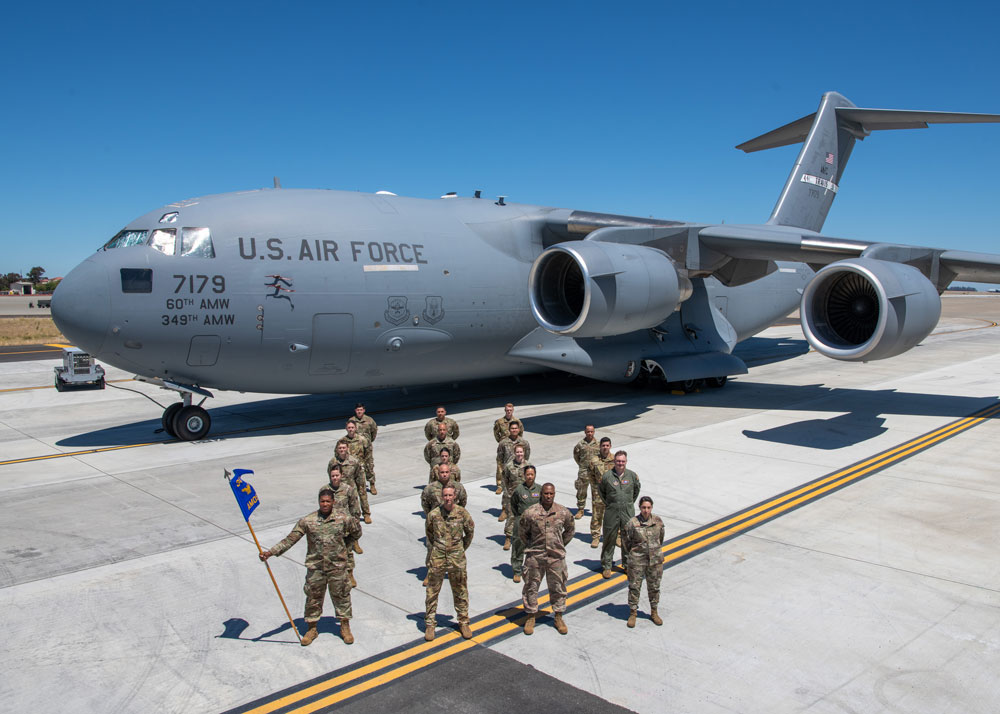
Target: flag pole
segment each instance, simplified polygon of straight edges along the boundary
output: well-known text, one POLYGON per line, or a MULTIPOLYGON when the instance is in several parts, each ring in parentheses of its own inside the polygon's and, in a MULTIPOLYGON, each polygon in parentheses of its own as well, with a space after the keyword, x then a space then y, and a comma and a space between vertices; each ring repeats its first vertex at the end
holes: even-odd
MULTIPOLYGON (((285 611, 289 621, 293 632, 301 644, 301 638, 296 627, 293 619, 281 593, 279 587, 267 561, 263 560, 273 585, 285 611)), ((263 554, 263 549, 248 519, 246 522, 260 554, 263 554)))

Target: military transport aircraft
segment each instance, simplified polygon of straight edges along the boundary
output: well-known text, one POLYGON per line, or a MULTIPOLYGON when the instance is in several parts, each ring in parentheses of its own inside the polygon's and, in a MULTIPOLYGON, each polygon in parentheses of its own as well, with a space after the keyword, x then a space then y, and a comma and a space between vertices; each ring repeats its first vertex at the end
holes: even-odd
POLYGON ((800 307, 803 332, 814 349, 834 359, 866 361, 890 357, 910 349, 933 331, 940 314, 940 294, 954 279, 1000 283, 1000 255, 849 240, 820 234, 854 145, 875 130, 926 128, 928 123, 999 122, 1000 115, 858 108, 837 92, 824 94, 816 112, 736 147, 749 152, 803 142, 803 146, 766 225, 710 225, 526 205, 451 194, 433 200, 326 190, 267 189, 201 197, 171 204, 136 219, 69 274, 53 295, 52 315, 65 336, 101 360, 182 395, 162 415, 164 429, 182 440, 202 439, 210 430, 210 417, 202 405, 211 388, 276 393, 340 392, 508 375, 553 368, 606 381, 658 380, 691 388, 703 381, 715 387, 748 369, 732 352, 734 346, 800 307))

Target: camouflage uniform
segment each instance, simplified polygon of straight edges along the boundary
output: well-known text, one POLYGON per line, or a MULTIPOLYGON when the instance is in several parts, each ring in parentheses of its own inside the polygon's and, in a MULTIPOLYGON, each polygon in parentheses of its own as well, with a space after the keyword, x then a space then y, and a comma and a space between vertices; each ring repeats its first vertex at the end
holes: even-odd
POLYGON ((521 517, 518 528, 520 536, 525 545, 525 572, 522 596, 525 614, 534 614, 538 612, 537 593, 543 574, 546 578, 553 613, 563 613, 566 607, 566 583, 568 575, 565 559, 566 554, 565 547, 571 540, 575 532, 574 518, 567 508, 554 503, 547 512, 540 503, 528 508, 521 517))
POLYGON ((524 542, 520 537, 520 531, 519 524, 520 518, 528 508, 540 502, 541 485, 535 482, 530 490, 523 481, 514 489, 510 499, 511 514, 507 522, 513 522, 512 538, 511 563, 513 574, 522 574, 525 550, 524 542))
POLYGON ((364 468, 357 458, 348 453, 346 459, 342 461, 335 455, 328 463, 327 471, 328 475, 332 466, 335 463, 340 465, 344 481, 351 483, 355 488, 360 502, 361 510, 364 515, 370 515, 370 508, 368 503, 364 472, 364 468))
POLYGON ((504 527, 504 533, 506 537, 512 537, 514 526, 511 508, 511 497, 517 486, 524 482, 524 469, 528 464, 527 459, 517 464, 514 460, 510 460, 505 463, 502 473, 502 486, 503 490, 502 501, 502 511, 508 514, 504 527))
MULTIPOLYGON (((435 439, 437 435, 437 425, 442 422, 435 417, 429 420, 424 427, 425 438, 429 441, 435 439)), ((457 440, 459 436, 460 429, 458 423, 453 419, 446 416, 443 421, 447 426, 446 435, 451 438, 457 440)))
POLYGON ((600 492, 600 484, 604 474, 614 466, 614 458, 613 453, 609 453, 607 459, 602 459, 599 454, 589 463, 588 476, 591 484, 592 500, 592 516, 590 526, 590 531, 592 538, 601 536, 605 510, 605 504, 600 492))
POLYGON ((631 518, 626 526, 623 538, 623 545, 629 554, 627 568, 629 588, 628 603, 630 610, 637 610, 642 583, 646 579, 650 607, 655 610, 658 605, 664 558, 662 551, 662 545, 664 538, 664 524, 658 516, 652 515, 645 522, 638 516, 631 518))
MULTIPOLYGON (((516 422, 520 428, 520 434, 523 439, 524 427, 520 419, 516 418, 508 420, 505 416, 496 420, 493 427, 493 434, 498 444, 509 436, 510 424, 516 422)), ((496 484, 498 487, 502 486, 502 468, 507 459, 501 460, 498 454, 497 460, 496 475, 496 484)), ((525 458, 529 458, 527 452, 525 458)))
POLYGON ((340 439, 348 444, 350 454, 356 458, 362 465, 365 478, 369 483, 374 484, 375 480, 372 446, 371 440, 357 432, 352 440, 347 434, 340 439))
POLYGON ((351 587, 348 565, 348 557, 354 542, 362 534, 358 520, 342 509, 334 508, 330 515, 324 518, 317 511, 300 519, 287 537, 268 550, 274 555, 281 555, 306 535, 308 547, 305 563, 307 570, 304 589, 306 599, 304 619, 311 628, 318 622, 322 613, 324 596, 328 589, 335 608, 336 616, 342 621, 349 620, 352 616, 350 593, 351 587))
POLYGON ((378 428, 377 424, 373 418, 366 413, 360 420, 355 416, 349 417, 348 422, 354 422, 357 426, 357 433, 367 438, 370 442, 374 442, 376 438, 378 428))
MULTIPOLYGON (((451 481, 453 481, 457 483, 461 481, 461 470, 459 466, 449 460, 451 481)), ((438 480, 438 468, 439 464, 435 464, 430 467, 429 480, 428 484, 438 480)))
MULTIPOLYGON (((591 461, 599 456, 600 448, 598 439, 594 438, 590 442, 583 438, 574 448, 573 455, 578 467, 578 475, 575 483, 577 502, 577 507, 581 510, 585 508, 588 488, 591 484, 589 474, 589 468, 591 461)), ((596 492, 596 488, 591 489, 596 492)))
MULTIPOLYGON (((605 514, 603 528, 603 545, 601 553, 602 570, 610 570, 614 559, 614 551, 619 531, 623 531, 635 512, 635 502, 640 493, 640 484, 637 474, 626 468, 620 478, 612 468, 603 475, 600 487, 600 493, 605 505, 605 514)), ((623 547, 622 552, 622 565, 627 567, 628 557, 627 550, 623 547)))
POLYGON ((440 451, 447 446, 451 455, 451 463, 457 464, 460 459, 461 451, 459 445, 451 438, 446 436, 443 440, 436 437, 428 441, 424 448, 424 457, 428 464, 434 466, 439 463, 440 451))
POLYGON ((522 436, 518 436, 515 440, 510 439, 509 436, 498 442, 497 452, 498 472, 498 485, 502 486, 503 482, 503 466, 514 458, 514 449, 519 445, 524 447, 524 457, 526 463, 530 463, 530 445, 526 439, 522 436))
MULTIPOLYGON (((467 503, 467 491, 462 485, 451 480, 446 484, 442 484, 438 479, 424 487, 421 496, 421 505, 425 516, 443 503, 442 493, 445 486, 452 486, 456 489, 456 494, 455 504, 465 507, 467 503)), ((429 570, 430 564, 431 541, 426 539, 427 556, 425 560, 425 564, 429 570)))
POLYGON ((441 506, 434 508, 428 515, 425 529, 427 541, 430 545, 430 558, 425 607, 425 626, 436 626, 436 612, 438 599, 443 580, 446 574, 451 584, 457 619, 460 624, 469 622, 469 606, 465 551, 473 541, 474 525, 472 517, 464 507, 455 504, 450 513, 441 506))
MULTIPOLYGON (((356 489, 350 481, 344 478, 336 489, 332 484, 326 484, 320 488, 320 494, 325 490, 334 492, 334 509, 340 509, 359 521, 359 531, 363 531, 360 524, 363 515, 360 509, 356 489)), ((348 564, 349 572, 353 572, 355 565, 353 547, 348 554, 348 564)), ((357 541, 363 536, 359 533, 357 541)))

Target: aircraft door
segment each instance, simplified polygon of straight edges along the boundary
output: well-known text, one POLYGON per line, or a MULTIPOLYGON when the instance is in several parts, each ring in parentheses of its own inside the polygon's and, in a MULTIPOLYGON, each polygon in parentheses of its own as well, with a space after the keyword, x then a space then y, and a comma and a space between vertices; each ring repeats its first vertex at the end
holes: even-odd
POLYGON ((348 372, 353 341, 353 314, 318 313, 313 315, 312 328, 312 337, 309 354, 309 374, 314 375, 338 375, 348 372))

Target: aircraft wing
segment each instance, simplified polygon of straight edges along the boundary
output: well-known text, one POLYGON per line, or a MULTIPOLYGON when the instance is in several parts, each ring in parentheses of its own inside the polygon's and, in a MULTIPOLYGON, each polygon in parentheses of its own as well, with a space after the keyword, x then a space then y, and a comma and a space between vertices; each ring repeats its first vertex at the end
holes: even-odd
POLYGON ((715 272, 714 267, 729 263, 726 258, 742 261, 771 261, 778 260, 802 262, 815 266, 826 265, 846 258, 865 257, 914 265, 919 268, 942 290, 953 280, 1000 283, 1000 255, 885 243, 867 242, 834 237, 795 227, 762 225, 716 225, 701 229, 698 233, 699 252, 698 263, 701 269, 715 272))

